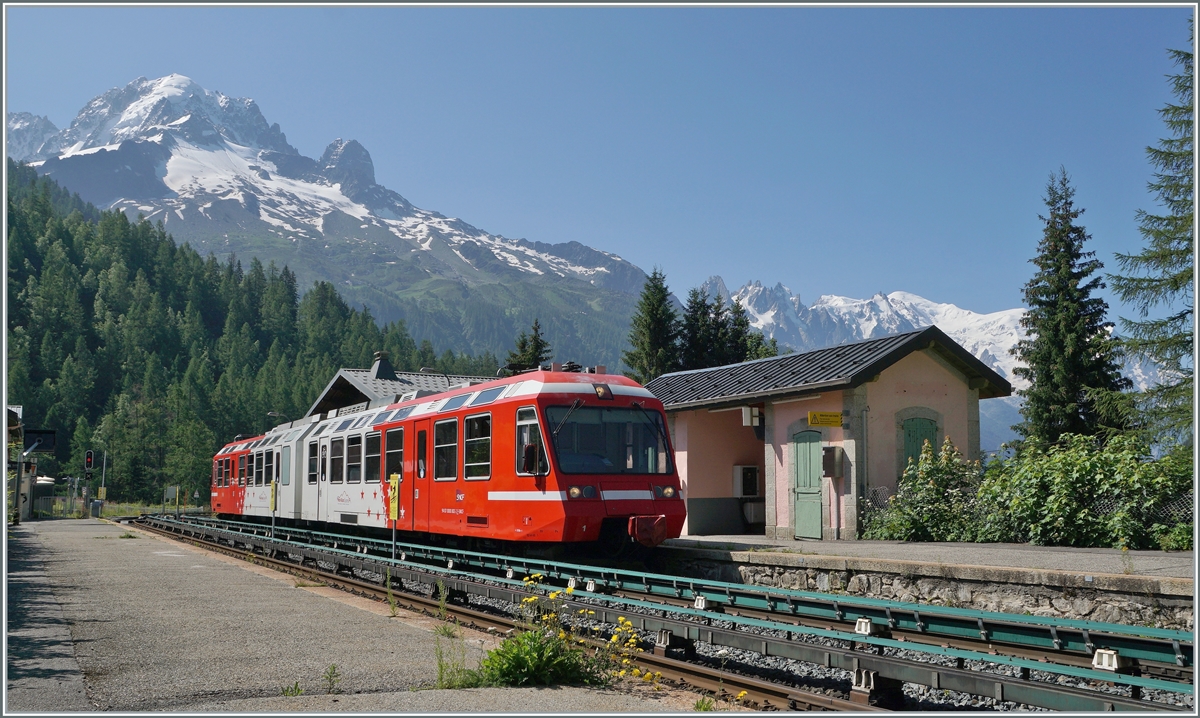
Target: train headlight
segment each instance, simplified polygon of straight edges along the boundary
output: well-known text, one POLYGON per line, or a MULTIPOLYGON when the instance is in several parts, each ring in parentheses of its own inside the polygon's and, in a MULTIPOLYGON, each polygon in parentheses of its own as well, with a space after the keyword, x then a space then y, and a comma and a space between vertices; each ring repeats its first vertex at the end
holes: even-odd
POLYGON ((583 487, 583 498, 595 498, 596 494, 596 490, 594 486, 589 485, 583 487))
POLYGON ((676 494, 676 489, 671 486, 654 486, 654 492, 657 498, 674 498, 676 494))
POLYGON ((586 498, 590 499, 596 497, 596 487, 589 485, 585 486, 570 486, 567 493, 570 499, 586 498))
POLYGON ((583 493, 581 487, 577 486, 571 486, 568 490, 568 494, 569 498, 576 499, 581 497, 583 493))

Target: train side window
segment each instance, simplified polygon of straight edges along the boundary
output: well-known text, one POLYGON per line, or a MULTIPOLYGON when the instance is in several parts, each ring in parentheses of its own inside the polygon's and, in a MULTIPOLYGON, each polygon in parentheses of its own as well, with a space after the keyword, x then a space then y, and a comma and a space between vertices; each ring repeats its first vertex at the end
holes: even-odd
POLYGON ((457 476, 458 419, 452 419, 434 423, 434 480, 455 480, 457 476))
POLYGON ((347 483, 360 483, 362 479, 362 435, 354 435, 347 438, 346 461, 346 479, 347 483))
POLYGON ((247 455, 244 454, 238 457, 238 486, 245 486, 246 472, 246 463, 247 455))
POLYGON ((516 467, 518 475, 544 475, 548 473, 548 467, 535 407, 522 407, 517 410, 516 455, 516 467), (528 451, 533 455, 527 465, 525 457, 528 451), (532 466, 536 460, 536 469, 532 466), (529 472, 526 468, 535 469, 529 472), (532 450, 525 448, 532 446, 532 450))
POLYGON ((277 478, 282 476, 282 485, 290 485, 290 477, 292 472, 291 461, 291 446, 282 447, 280 460, 277 464, 277 478))
POLYGON ((318 446, 317 442, 312 442, 308 444, 308 460, 307 483, 312 485, 317 483, 317 476, 318 446))
POLYGON ((274 454, 274 450, 269 450, 265 452, 264 463, 264 484, 269 485, 277 476, 275 475, 274 454))
POLYGON ((393 474, 403 476, 403 452, 404 428, 389 430, 386 435, 386 445, 385 472, 389 482, 393 474))
POLYGON ((366 483, 379 483, 380 479, 380 473, 381 437, 378 431, 366 435, 365 448, 365 474, 364 479, 366 483))
POLYGON ((464 420, 464 478, 469 480, 474 479, 486 479, 490 477, 491 419, 490 413, 481 415, 468 417, 464 420))
POLYGON ((338 438, 330 441, 330 470, 329 475, 331 483, 343 483, 343 467, 344 445, 344 439, 338 438))
POLYGON ((263 484, 263 454, 260 452, 256 452, 253 459, 254 464, 253 473, 253 485, 260 486, 263 484))
POLYGON ((426 478, 427 470, 426 461, 427 463, 427 431, 421 429, 417 436, 417 476, 422 479, 426 478))
POLYGON ((228 487, 230 484, 232 463, 230 458, 224 459, 223 476, 223 486, 228 487))

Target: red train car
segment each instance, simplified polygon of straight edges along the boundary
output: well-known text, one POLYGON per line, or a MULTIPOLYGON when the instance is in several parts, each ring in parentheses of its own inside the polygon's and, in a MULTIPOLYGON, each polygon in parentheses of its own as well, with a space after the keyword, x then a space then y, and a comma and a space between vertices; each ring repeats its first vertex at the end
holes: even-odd
POLYGON ((524 544, 597 544, 611 554, 635 542, 649 547, 680 534, 686 513, 661 403, 643 387, 621 375, 540 370, 426 396, 410 395, 395 403, 317 415, 279 426, 262 436, 235 440, 213 457, 212 508, 217 515, 270 519, 302 525, 320 523, 400 531, 409 536, 469 538, 472 546, 514 541, 524 544))

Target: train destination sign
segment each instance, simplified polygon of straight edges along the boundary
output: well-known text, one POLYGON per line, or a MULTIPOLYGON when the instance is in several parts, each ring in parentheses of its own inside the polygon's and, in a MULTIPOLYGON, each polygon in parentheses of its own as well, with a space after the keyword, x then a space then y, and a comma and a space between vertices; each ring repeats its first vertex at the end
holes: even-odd
POLYGON ((817 426, 838 427, 842 427, 842 414, 839 412, 816 412, 810 411, 808 414, 808 422, 810 426, 817 426))

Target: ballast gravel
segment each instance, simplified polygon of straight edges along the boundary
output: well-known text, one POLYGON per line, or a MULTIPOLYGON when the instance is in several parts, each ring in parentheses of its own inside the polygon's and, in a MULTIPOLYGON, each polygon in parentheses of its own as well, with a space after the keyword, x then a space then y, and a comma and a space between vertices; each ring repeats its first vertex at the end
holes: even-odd
MULTIPOLYGON (((650 691, 627 686, 610 691, 578 688, 429 690, 437 676, 436 640, 431 619, 391 618, 387 606, 325 587, 299 585, 294 577, 125 527, 94 520, 66 520, 32 523, 47 584, 61 606, 92 709, 117 711, 450 712, 672 712, 692 710, 696 695, 676 690, 650 691), (283 696, 283 687, 298 687, 304 692, 297 696, 283 696)), ((483 654, 488 638, 465 639, 469 663, 483 654)), ((41 710, 71 709, 46 705, 41 710)))

